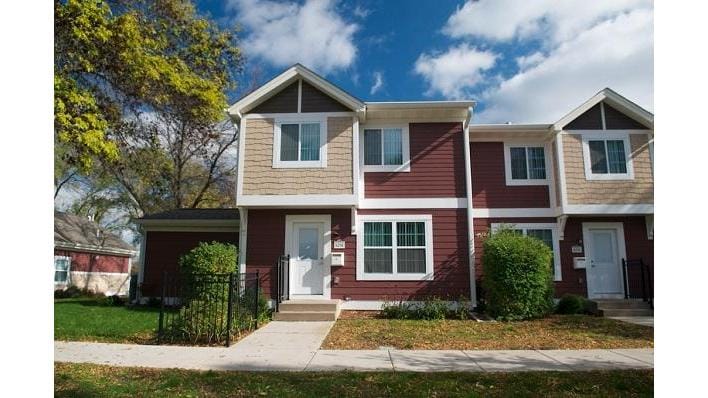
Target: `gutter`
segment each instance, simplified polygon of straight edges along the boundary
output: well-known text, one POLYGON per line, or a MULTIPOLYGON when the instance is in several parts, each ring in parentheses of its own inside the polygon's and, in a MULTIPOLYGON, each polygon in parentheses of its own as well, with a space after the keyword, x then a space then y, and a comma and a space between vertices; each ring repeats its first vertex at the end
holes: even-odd
POLYGON ((126 256, 128 257, 133 256, 139 252, 132 250, 123 249, 115 248, 108 248, 99 246, 82 244, 73 243, 58 241, 54 241, 54 248, 56 249, 71 250, 82 251, 100 254, 115 255, 126 256))
POLYGON ((475 252, 474 231, 473 208, 472 181, 470 139, 470 123, 472 116, 472 108, 470 108, 466 118, 463 122, 464 155, 465 159, 465 179, 467 203, 466 209, 467 211, 467 227, 469 274, 470 301, 473 309, 477 306, 477 302, 475 268, 475 252))

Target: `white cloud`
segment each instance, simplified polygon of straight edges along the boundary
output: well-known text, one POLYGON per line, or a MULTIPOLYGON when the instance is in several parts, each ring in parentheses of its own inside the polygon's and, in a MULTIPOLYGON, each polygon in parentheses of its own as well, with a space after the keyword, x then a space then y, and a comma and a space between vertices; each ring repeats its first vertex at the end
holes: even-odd
POLYGON ((298 62, 319 72, 324 74, 351 66, 355 60, 357 49, 354 43, 354 35, 358 28, 356 24, 347 22, 336 10, 336 2, 332 0, 307 0, 303 5, 292 1, 254 0, 230 0, 227 7, 238 12, 236 22, 246 27, 247 35, 241 43, 247 57, 259 57, 278 67, 286 67, 298 62))
POLYGON ((639 8, 649 9, 653 8, 651 0, 529 0, 524 1, 512 0, 481 0, 477 1, 468 1, 451 15, 443 29, 444 33, 454 38, 477 37, 500 41, 537 36, 554 44, 571 38, 603 20, 639 8))
POLYGON ((529 57, 535 58, 536 63, 521 69, 518 73, 487 90, 482 96, 481 101, 485 106, 484 110, 475 117, 475 122, 529 122, 552 123, 605 87, 611 88, 649 110, 653 110, 653 12, 642 7, 628 13, 624 13, 600 23, 570 39, 562 42, 541 59, 533 54, 529 57))
POLYGON ((522 56, 516 57, 516 62, 518 66, 521 70, 529 68, 537 65, 545 59, 545 56, 540 52, 536 52, 529 55, 522 56))
POLYGON ((498 56, 490 51, 481 51, 465 43, 449 48, 445 53, 431 54, 424 53, 420 55, 415 64, 414 71, 425 79, 429 86, 426 96, 438 93, 448 98, 461 98, 470 89, 477 85, 483 78, 482 72, 493 67, 498 56))
POLYGON ((381 72, 377 71, 373 73, 373 78, 374 82, 370 90, 370 95, 374 95, 375 94, 382 88, 384 84, 383 79, 383 75, 381 72))
POLYGON ((360 5, 358 5, 353 9, 353 14, 357 17, 363 19, 370 15, 371 11, 365 8, 360 5))

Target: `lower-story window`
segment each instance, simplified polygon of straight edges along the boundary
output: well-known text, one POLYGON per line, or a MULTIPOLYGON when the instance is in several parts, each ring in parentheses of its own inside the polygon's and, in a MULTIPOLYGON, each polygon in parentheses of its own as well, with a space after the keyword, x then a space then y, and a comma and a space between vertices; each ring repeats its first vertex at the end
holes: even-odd
POLYGON ((433 275, 432 238, 432 217, 428 215, 402 215, 398 216, 382 215, 361 215, 359 230, 364 233, 358 240, 357 279, 366 280, 417 280, 432 279, 433 275))
POLYGON ((55 273, 54 280, 55 284, 59 285, 63 285, 68 284, 69 280, 69 276, 70 266, 71 261, 70 257, 64 256, 54 256, 54 263, 55 273))
POLYGON ((539 239, 553 251, 552 266, 553 277, 555 281, 561 281, 561 266, 559 248, 559 240, 557 234, 557 226, 553 223, 541 223, 543 224, 529 223, 499 224, 493 222, 492 227, 493 232, 497 230, 503 226, 508 227, 521 234, 539 239))

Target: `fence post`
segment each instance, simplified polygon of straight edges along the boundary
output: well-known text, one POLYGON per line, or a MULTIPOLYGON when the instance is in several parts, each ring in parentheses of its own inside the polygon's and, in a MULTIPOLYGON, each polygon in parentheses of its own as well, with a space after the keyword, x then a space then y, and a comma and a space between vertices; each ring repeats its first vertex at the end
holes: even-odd
POLYGON ((258 327, 258 320, 259 312, 258 314, 259 309, 258 307, 260 290, 259 287, 260 281, 259 276, 259 272, 257 269, 256 273, 256 277, 255 296, 255 304, 254 302, 255 308, 254 314, 255 316, 255 329, 259 328, 258 327))
POLYGON ((227 316, 227 328, 226 343, 226 347, 230 347, 232 329, 233 307, 233 292, 234 278, 235 274, 230 272, 228 282, 228 293, 227 316))
POLYGON ((629 298, 629 294, 627 270, 627 263, 625 259, 623 257, 622 262, 623 283, 624 292, 624 296, 625 300, 629 298))
POLYGON ((158 343, 160 345, 163 333, 164 311, 164 306, 166 291, 166 281, 167 275, 166 271, 163 271, 162 282, 161 296, 160 305, 160 309, 158 325, 158 343))

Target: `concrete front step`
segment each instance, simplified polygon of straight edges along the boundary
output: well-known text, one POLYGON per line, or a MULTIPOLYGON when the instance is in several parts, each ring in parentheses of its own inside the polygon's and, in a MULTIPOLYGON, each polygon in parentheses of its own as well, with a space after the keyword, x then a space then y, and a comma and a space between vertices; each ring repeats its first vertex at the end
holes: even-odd
POLYGON ((339 315, 340 311, 340 300, 330 300, 314 299, 308 300, 304 299, 289 300, 279 304, 279 310, 274 315, 274 320, 281 321, 335 321, 339 315))
POLYGON ((653 309, 615 309, 601 308, 598 309, 599 315, 606 317, 627 317, 638 316, 636 317, 645 316, 653 316, 653 309))
POLYGON ((639 300, 633 299, 627 300, 594 300, 597 304, 598 309, 651 309, 651 308, 648 302, 645 302, 640 299, 639 300))
POLYGON ((338 313, 335 311, 280 311, 273 314, 276 321, 334 321, 337 319, 338 313))

